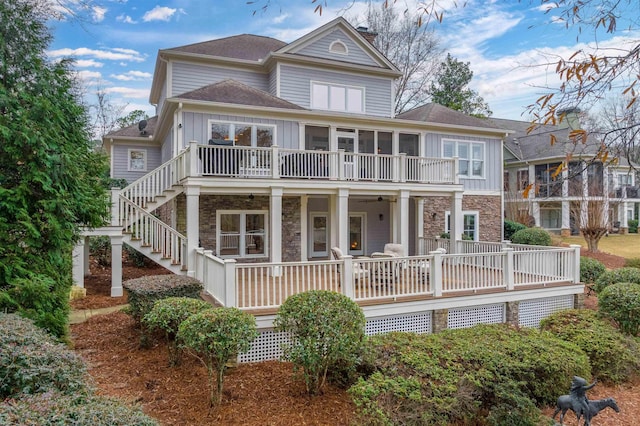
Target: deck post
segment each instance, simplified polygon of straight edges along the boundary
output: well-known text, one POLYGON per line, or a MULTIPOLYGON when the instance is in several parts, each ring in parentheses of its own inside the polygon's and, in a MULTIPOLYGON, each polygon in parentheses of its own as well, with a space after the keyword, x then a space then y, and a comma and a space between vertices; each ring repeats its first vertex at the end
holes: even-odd
POLYGON ((204 283, 203 263, 204 248, 200 247, 195 247, 195 259, 194 278, 195 278, 204 283))
POLYGON ((120 219, 120 200, 119 198, 121 190, 120 188, 111 188, 111 195, 110 226, 121 226, 120 219))
POLYGON ((224 307, 237 307, 236 292, 236 259, 229 259, 224 261, 224 274, 225 288, 224 307))
POLYGON ((213 250, 204 250, 202 260, 202 282, 205 289, 208 293, 213 294, 213 291, 209 291, 211 282, 214 278, 209 276, 209 257, 213 256, 213 250))
POLYGON ((186 204, 186 215, 187 221, 186 228, 187 245, 185 254, 187 267, 187 276, 193 276, 195 267, 195 250, 199 245, 199 204, 200 188, 193 186, 185 186, 186 204))
POLYGON ((338 180, 345 180, 345 150, 343 149, 339 149, 338 152, 338 180))
POLYGON ((342 259, 343 259, 343 271, 341 279, 344 295, 348 297, 352 300, 355 298, 354 280, 353 271, 353 256, 349 255, 344 255, 342 259))
POLYGON ((581 282, 580 277, 580 251, 581 247, 582 246, 573 244, 569 246, 574 250, 573 269, 573 282, 575 283, 579 283, 581 282))
POLYGON ((505 259, 504 267, 503 272, 503 278, 507 291, 514 290, 515 279, 514 274, 514 252, 513 248, 503 248, 502 251, 504 253, 505 259))
POLYGON ((271 150, 271 174, 273 179, 278 179, 280 176, 280 166, 279 149, 277 145, 272 145, 271 150))
POLYGON ((193 140, 189 142, 189 172, 188 177, 198 176, 198 165, 199 161, 198 156, 198 142, 193 140))
POLYGON ((78 241, 74 247, 72 254, 72 263, 73 261, 72 275, 74 284, 79 287, 84 288, 84 280, 85 272, 84 268, 85 260, 85 247, 88 246, 88 241, 83 235, 78 241))
POLYGON ((407 178, 407 158, 406 153, 399 153, 399 181, 402 182, 406 182, 407 178))
POLYGON ((111 272, 111 297, 119 297, 123 296, 122 277, 122 253, 123 235, 116 235, 114 236, 110 236, 111 250, 112 255, 111 260, 112 267, 111 272))
POLYGON ((436 250, 428 253, 433 256, 432 260, 430 262, 429 275, 430 273, 429 281, 433 287, 433 297, 441 297, 443 292, 443 288, 442 257, 442 251, 436 250))

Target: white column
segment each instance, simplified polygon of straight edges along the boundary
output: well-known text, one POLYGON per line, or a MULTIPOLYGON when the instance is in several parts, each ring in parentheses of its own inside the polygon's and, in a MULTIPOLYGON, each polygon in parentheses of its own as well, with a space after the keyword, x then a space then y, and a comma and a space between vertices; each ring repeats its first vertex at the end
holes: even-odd
POLYGON ((270 254, 271 262, 278 263, 282 261, 282 201, 283 189, 278 187, 271 188, 270 201, 270 227, 271 231, 270 246, 270 254))
POLYGON ((562 201, 561 206, 561 229, 564 230, 569 230, 570 228, 570 202, 565 200, 566 201, 562 201))
POLYGON ((85 238, 81 237, 74 247, 72 254, 72 274, 74 285, 79 287, 84 288, 84 278, 85 250, 85 246, 89 245, 85 243, 85 238))
POLYGON ((301 220, 300 222, 301 226, 300 233, 300 245, 301 249, 300 258, 301 261, 307 261, 308 259, 309 236, 308 229, 309 229, 308 222, 308 195, 302 195, 301 198, 300 216, 301 220))
POLYGON ((463 220, 462 205, 463 193, 459 191, 454 193, 451 199, 450 236, 450 247, 451 253, 457 253, 457 241, 461 240, 463 231, 463 220))
POLYGON ((541 226, 540 207, 539 202, 535 201, 533 202, 532 203, 532 214, 534 218, 535 226, 539 227, 541 226))
POLYGON ((586 165, 582 171, 582 201, 581 205, 579 226, 582 227, 588 225, 588 204, 587 200, 589 200, 589 196, 588 173, 586 165))
POLYGON ((87 235, 87 237, 84 237, 84 253, 83 272, 85 277, 91 275, 90 268, 90 239, 87 235))
POLYGON ((349 244, 349 211, 348 206, 349 194, 349 190, 345 188, 338 189, 339 190, 336 202, 337 217, 338 221, 337 228, 337 237, 338 246, 343 250, 344 254, 348 254, 349 244))
POLYGON ((121 190, 118 188, 111 188, 111 195, 110 226, 120 226, 120 201, 119 197, 121 190))
POLYGON ((409 191, 403 190, 400 192, 400 196, 397 203, 395 203, 399 205, 398 209, 399 217, 398 215, 399 223, 399 239, 398 241, 406 251, 405 255, 408 255, 409 250, 409 191))
POLYGON ((122 235, 110 236, 112 258, 111 259, 111 297, 119 297, 123 296, 122 279, 122 249, 123 239, 122 235))
POLYGON ((194 276, 195 270, 195 250, 199 245, 199 203, 200 187, 192 186, 185 186, 186 204, 186 226, 187 248, 186 254, 187 260, 187 276, 194 276))
POLYGON ((424 206, 425 202, 424 198, 417 198, 416 216, 417 236, 416 248, 416 252, 418 255, 422 255, 426 253, 426 251, 423 243, 424 237, 424 206))
POLYGON ((337 196, 333 194, 328 196, 329 229, 330 233, 330 248, 334 247, 339 245, 338 232, 338 219, 337 200, 337 196))

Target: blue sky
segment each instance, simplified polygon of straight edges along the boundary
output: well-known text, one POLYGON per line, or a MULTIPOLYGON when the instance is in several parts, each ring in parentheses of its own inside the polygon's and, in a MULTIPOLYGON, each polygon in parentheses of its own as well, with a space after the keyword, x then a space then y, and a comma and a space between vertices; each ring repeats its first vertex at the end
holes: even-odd
MULTIPOLYGON (((72 57, 76 60, 76 68, 84 83, 88 103, 95 102, 94 92, 98 86, 106 91, 114 105, 127 105, 126 110, 143 109, 151 115, 155 112, 148 99, 157 50, 244 33, 259 34, 290 42, 340 15, 360 25, 367 25, 359 16, 364 16, 366 3, 341 0, 328 0, 322 14, 315 13, 311 0, 272 0, 266 11, 260 10, 265 0, 252 5, 245 0, 171 0, 158 2, 126 0, 93 0, 92 7, 83 13, 84 20, 51 21, 55 39, 48 53, 51 58, 72 57)), ((443 24, 432 23, 445 50, 461 61, 468 62, 475 75, 471 85, 489 104, 494 117, 526 120, 525 107, 535 101, 544 90, 539 87, 560 85, 553 67, 540 66, 559 55, 565 57, 595 38, 593 33, 584 33, 577 39, 577 32, 566 29, 553 10, 545 13, 538 0, 468 0, 465 7, 453 7, 454 0, 440 0, 445 12, 443 24)), ((597 35, 600 47, 621 46, 633 35, 624 32, 608 35, 601 31, 597 35)), ((399 1, 393 7, 412 10, 418 8, 412 0, 399 1)))

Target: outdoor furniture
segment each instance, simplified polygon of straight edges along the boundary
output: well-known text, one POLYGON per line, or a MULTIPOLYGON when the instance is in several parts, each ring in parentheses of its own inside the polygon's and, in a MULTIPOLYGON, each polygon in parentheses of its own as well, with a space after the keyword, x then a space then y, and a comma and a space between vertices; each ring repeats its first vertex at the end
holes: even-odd
MULTIPOLYGON (((402 266, 402 261, 387 260, 383 261, 382 260, 374 263, 374 277, 377 282, 387 283, 392 283, 397 281, 400 267, 402 266)), ((404 256, 404 249, 401 244, 391 243, 386 243, 382 252, 375 252, 370 256, 375 259, 391 259, 404 256)))
MULTIPOLYGON (((352 264, 353 276, 357 283, 360 279, 366 279, 369 275, 369 271, 365 268, 364 268, 358 263, 354 261, 352 264)), ((331 247, 331 252, 335 260, 344 260, 344 255, 342 251, 339 247, 331 247)), ((340 273, 340 269, 338 266, 338 273, 340 273)))

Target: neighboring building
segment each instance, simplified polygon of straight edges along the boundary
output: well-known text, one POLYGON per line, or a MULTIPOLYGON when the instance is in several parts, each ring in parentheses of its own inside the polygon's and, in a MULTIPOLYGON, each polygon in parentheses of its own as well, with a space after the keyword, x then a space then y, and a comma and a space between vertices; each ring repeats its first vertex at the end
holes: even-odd
MULTIPOLYGON (((636 166, 610 152, 602 151, 601 144, 595 137, 589 136, 584 140, 570 136, 572 129, 569 125, 542 125, 529 132, 530 122, 499 119, 490 119, 493 125, 513 131, 505 140, 504 167, 505 214, 507 218, 525 222, 565 236, 579 233, 579 220, 584 220, 588 215, 585 201, 601 201, 603 222, 613 232, 627 232, 629 219, 634 219, 640 199, 640 193, 636 184, 635 173, 636 166), (584 209, 579 213, 578 204, 584 209)), ((576 117, 569 117, 568 122, 572 124, 576 117)))

